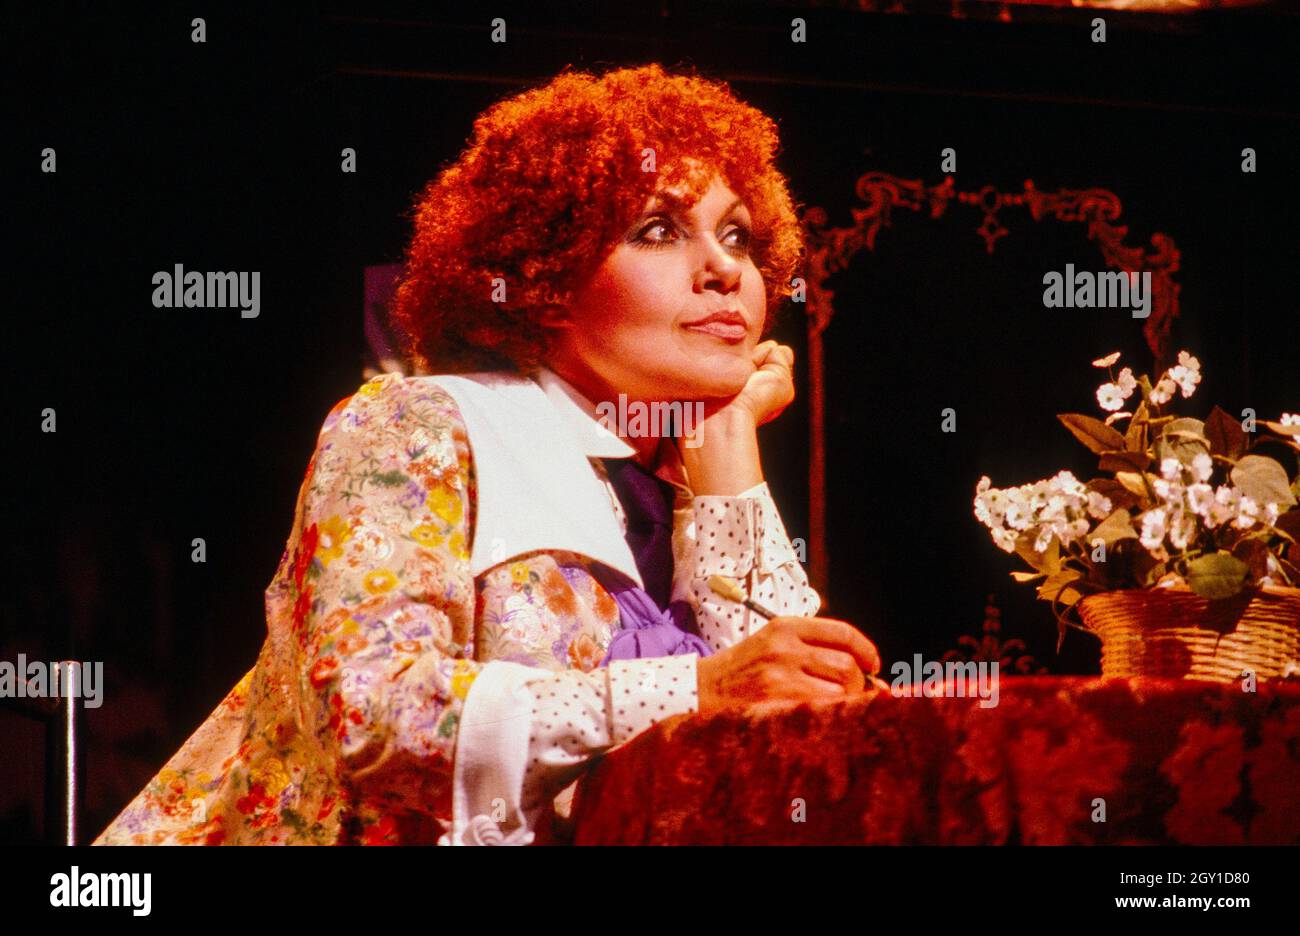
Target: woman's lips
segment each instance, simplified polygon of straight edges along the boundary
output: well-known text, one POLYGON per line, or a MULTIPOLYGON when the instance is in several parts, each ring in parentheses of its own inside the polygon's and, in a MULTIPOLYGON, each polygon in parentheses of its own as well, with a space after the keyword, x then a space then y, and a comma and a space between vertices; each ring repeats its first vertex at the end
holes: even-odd
POLYGON ((712 336, 731 343, 738 343, 744 340, 747 330, 743 324, 714 321, 708 323, 684 325, 687 330, 712 336))

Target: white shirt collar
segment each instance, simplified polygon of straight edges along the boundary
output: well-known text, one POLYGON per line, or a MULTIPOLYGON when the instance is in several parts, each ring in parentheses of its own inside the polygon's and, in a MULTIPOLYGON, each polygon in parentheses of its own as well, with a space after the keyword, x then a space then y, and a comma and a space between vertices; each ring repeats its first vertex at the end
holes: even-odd
POLYGON ((541 367, 537 375, 536 381, 551 403, 557 415, 572 432, 581 450, 590 458, 622 458, 635 456, 636 450, 612 431, 599 419, 595 405, 571 384, 547 367, 541 367))
POLYGON ((608 489, 592 467, 592 457, 626 457, 636 451, 597 422, 591 402, 553 373, 534 380, 504 371, 457 375, 435 375, 416 378, 437 383, 453 397, 464 420, 475 467, 477 502, 469 568, 474 577, 516 556, 538 551, 566 551, 582 554, 624 573, 641 587, 642 579, 615 513, 608 489))
MULTIPOLYGON (((638 451, 609 429, 597 412, 595 404, 570 383, 545 366, 539 368, 535 381, 543 390, 559 418, 573 434, 579 448, 590 458, 626 458, 635 456, 638 451)), ((665 445, 660 451, 661 461, 653 473, 677 489, 690 495, 680 454, 675 445, 665 445)))

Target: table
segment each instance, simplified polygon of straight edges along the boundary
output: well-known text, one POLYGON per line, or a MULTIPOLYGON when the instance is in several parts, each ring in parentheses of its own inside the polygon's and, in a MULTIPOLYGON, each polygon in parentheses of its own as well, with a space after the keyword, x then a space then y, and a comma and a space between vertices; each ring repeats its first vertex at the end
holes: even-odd
POLYGON ((1010 675, 1001 679, 997 706, 982 708, 980 698, 895 696, 887 692, 837 702, 788 704, 762 714, 727 713, 674 716, 605 755, 579 783, 573 804, 571 833, 576 844, 1300 844, 1300 686, 1296 680, 1259 684, 1257 692, 1243 692, 1241 686, 1170 680, 1010 675))

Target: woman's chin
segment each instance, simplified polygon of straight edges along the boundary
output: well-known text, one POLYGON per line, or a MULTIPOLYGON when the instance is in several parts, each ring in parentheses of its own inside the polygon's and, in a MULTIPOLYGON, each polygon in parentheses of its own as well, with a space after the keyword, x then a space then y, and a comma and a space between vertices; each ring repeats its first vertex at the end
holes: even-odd
POLYGON ((731 366, 723 368, 711 367, 706 370, 702 365, 701 369, 690 376, 688 392, 680 394, 681 398, 693 400, 705 400, 726 398, 734 396, 742 390, 755 369, 751 363, 743 362, 738 366, 731 366))

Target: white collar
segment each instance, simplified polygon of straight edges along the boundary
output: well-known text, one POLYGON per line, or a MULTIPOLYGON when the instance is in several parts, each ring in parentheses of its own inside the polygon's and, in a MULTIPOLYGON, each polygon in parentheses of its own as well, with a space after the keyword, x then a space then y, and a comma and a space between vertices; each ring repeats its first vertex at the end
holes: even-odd
POLYGON ((591 458, 621 458, 635 456, 636 450, 616 434, 610 431, 603 422, 598 419, 595 405, 571 384, 550 369, 542 367, 535 378, 554 408, 555 412, 572 432, 584 454, 591 458))
POLYGON ((628 457, 636 451, 597 421, 593 404, 559 376, 543 367, 536 380, 508 372, 483 372, 459 375, 436 375, 413 378, 437 383, 453 397, 464 420, 474 463, 477 487, 475 525, 469 567, 474 577, 514 556, 550 549, 578 553, 625 573, 640 587, 642 580, 611 503, 609 492, 588 459, 598 457, 628 457))

